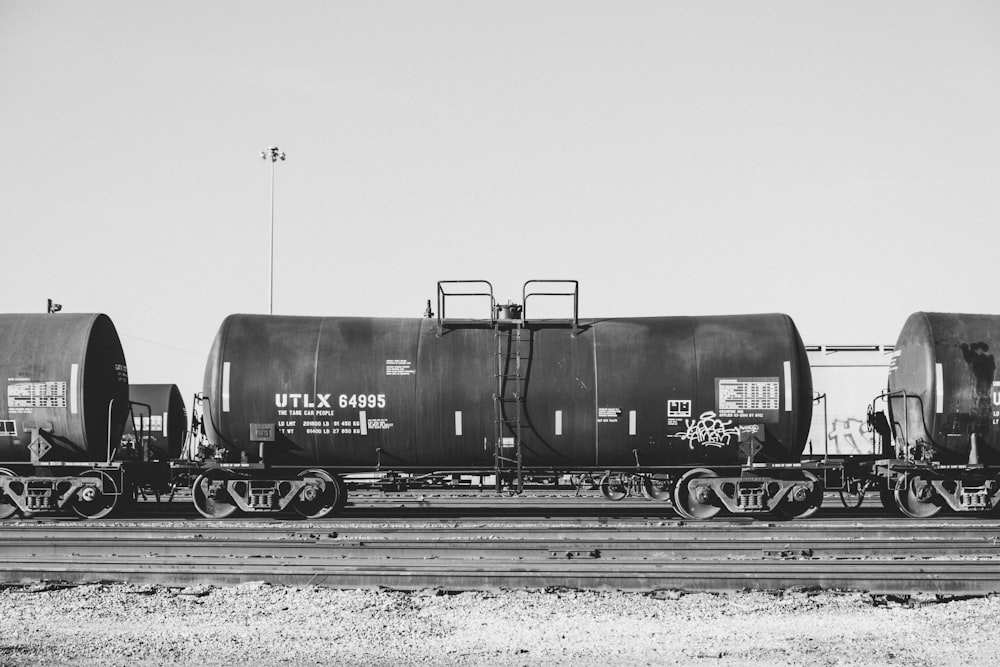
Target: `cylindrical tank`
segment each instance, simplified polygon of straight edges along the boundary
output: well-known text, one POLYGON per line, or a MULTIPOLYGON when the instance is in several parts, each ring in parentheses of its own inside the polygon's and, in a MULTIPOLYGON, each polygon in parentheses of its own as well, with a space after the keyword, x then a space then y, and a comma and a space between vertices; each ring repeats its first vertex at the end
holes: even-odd
POLYGON ((109 445, 117 447, 128 411, 128 380, 126 363, 118 335, 111 320, 104 314, 0 314, 0 380, 5 383, 0 399, 0 461, 30 461, 34 429, 44 442, 33 445, 42 460, 101 461, 108 459, 109 445))
POLYGON ((125 436, 139 437, 136 428, 141 432, 144 446, 151 459, 158 460, 176 459, 180 456, 187 430, 187 414, 184 402, 178 387, 171 384, 132 384, 129 388, 130 400, 133 404, 133 420, 126 420, 125 436))
POLYGON ((789 316, 775 314, 716 317, 661 317, 581 321, 578 332, 565 323, 529 322, 468 323, 440 330, 435 319, 403 319, 232 315, 222 323, 211 350, 205 373, 206 427, 211 440, 254 461, 260 446, 250 432, 250 424, 277 424, 276 442, 267 444, 265 458, 274 464, 321 465, 350 469, 490 467, 497 451, 511 459, 520 435, 523 465, 556 469, 638 465, 737 464, 752 456, 755 461, 798 461, 808 434, 812 404, 811 372, 799 334, 789 316))
POLYGON ((1000 348, 1000 315, 989 315, 916 312, 907 319, 899 336, 890 367, 888 388, 894 397, 889 400, 889 415, 901 455, 907 452, 916 458, 960 465, 970 461, 971 436, 976 434, 977 446, 976 459, 981 463, 1000 463, 1000 379, 997 375, 996 350, 1000 348))

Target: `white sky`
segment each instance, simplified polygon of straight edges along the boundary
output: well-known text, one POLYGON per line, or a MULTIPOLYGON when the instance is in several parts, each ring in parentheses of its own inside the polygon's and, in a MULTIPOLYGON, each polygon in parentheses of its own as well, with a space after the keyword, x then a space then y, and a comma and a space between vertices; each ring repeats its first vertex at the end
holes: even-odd
POLYGON ((597 317, 788 312, 809 344, 892 343, 912 311, 998 312, 995 263, 1000 232, 1000 11, 998 2, 669 2, 665 1, 217 2, 0 0, 0 213, 5 281, 0 293, 2 312, 43 312, 50 297, 70 312, 106 312, 118 325, 133 381, 177 383, 188 400, 200 387, 205 358, 220 321, 232 312, 267 312, 270 169, 258 152, 274 143, 289 155, 276 169, 275 313, 419 317, 440 279, 492 280, 499 301, 519 300, 522 282, 535 278, 571 278, 581 281, 581 315, 597 317))

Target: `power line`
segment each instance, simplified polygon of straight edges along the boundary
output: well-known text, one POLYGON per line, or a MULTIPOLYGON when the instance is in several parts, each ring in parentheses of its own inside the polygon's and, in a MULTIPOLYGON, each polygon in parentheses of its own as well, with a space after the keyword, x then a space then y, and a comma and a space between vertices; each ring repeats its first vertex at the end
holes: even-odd
POLYGON ((196 352, 151 340, 129 334, 120 331, 121 336, 135 340, 185 353, 207 359, 207 354, 196 352))

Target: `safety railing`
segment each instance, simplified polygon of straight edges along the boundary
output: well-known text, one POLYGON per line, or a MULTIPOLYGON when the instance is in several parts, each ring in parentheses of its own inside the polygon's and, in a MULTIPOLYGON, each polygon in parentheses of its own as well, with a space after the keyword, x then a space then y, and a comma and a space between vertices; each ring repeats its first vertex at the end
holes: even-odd
POLYGON ((529 320, 528 307, 528 300, 532 297, 572 297, 572 315, 571 320, 573 328, 573 336, 579 332, 579 318, 578 314, 579 304, 579 282, 575 280, 549 279, 533 279, 525 282, 522 289, 522 316, 525 321, 529 320), (549 290, 559 290, 557 291, 539 291, 535 289, 535 285, 542 286, 547 285, 549 290))
MULTIPOLYGON (((494 297, 492 284, 484 280, 447 280, 437 282, 437 320, 439 334, 443 333, 443 329, 448 322, 447 305, 448 298, 466 297, 471 298, 488 298, 489 302, 488 318, 484 318, 492 324, 495 320, 496 314, 496 302, 494 297), (458 287, 458 291, 449 291, 458 287)), ((462 321, 470 321, 466 319, 462 321)))

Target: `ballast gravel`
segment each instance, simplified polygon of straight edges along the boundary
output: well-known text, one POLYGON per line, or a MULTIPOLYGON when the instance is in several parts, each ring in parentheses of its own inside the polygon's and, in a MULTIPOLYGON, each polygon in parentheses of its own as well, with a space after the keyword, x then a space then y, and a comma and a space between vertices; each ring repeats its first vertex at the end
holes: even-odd
POLYGON ((1000 597, 949 598, 873 596, 869 594, 803 591, 716 594, 658 591, 647 594, 566 590, 445 593, 441 591, 338 590, 316 587, 294 588, 250 583, 231 587, 179 589, 138 585, 20 586, 0 588, 0 665, 363 665, 745 665, 935 665, 996 664, 1000 653, 1000 597))

